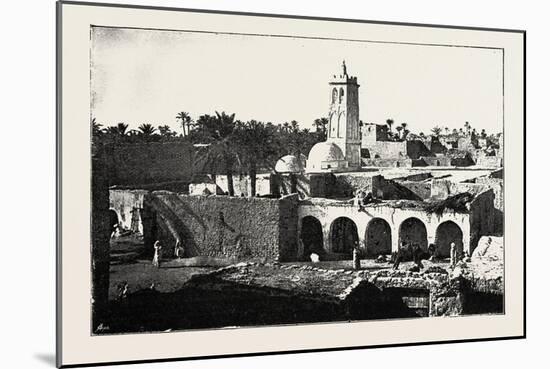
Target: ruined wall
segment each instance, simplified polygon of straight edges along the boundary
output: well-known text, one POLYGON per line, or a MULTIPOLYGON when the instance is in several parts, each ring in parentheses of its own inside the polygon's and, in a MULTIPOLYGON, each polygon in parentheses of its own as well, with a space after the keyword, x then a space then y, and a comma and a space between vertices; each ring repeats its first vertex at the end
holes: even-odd
POLYGON ((408 181, 397 181, 398 184, 410 190, 421 199, 427 199, 431 197, 432 186, 430 182, 408 181))
POLYGON ((378 158, 372 159, 366 158, 362 158, 362 162, 364 166, 381 167, 413 167, 413 160, 404 158, 403 159, 381 158, 383 159, 378 158))
POLYGON ((317 174, 309 174, 310 194, 311 197, 318 197, 327 198, 332 196, 332 192, 336 178, 332 173, 321 173, 317 174))
POLYGON ((482 236, 493 235, 495 234, 495 221, 494 194, 492 190, 488 190, 478 195, 470 205, 470 251, 472 253, 479 240, 482 236))
POLYGON ((151 214, 154 220, 150 226, 144 226, 144 239, 152 233, 150 240, 161 239, 168 256, 172 253, 176 237, 180 239, 185 251, 185 257, 202 256, 242 259, 290 260, 296 252, 296 233, 291 222, 296 222, 296 199, 292 196, 276 199, 218 196, 191 196, 162 191, 157 191, 146 196, 145 211, 151 214))
POLYGON ((494 232, 497 236, 503 233, 504 213, 504 183, 503 179, 499 178, 494 178, 487 176, 475 178, 475 183, 482 185, 487 186, 493 190, 494 194, 494 232))
POLYGON ((375 158, 390 159, 401 159, 399 158, 407 159, 407 141, 378 141, 372 145, 368 145, 366 148, 368 149, 370 154, 370 158, 375 159, 375 158))
POLYGON ((476 161, 476 165, 480 166, 485 167, 493 168, 502 167, 503 163, 503 159, 501 157, 497 156, 489 156, 481 155, 477 157, 476 161))
POLYGON ((406 153, 409 158, 414 159, 418 159, 421 157, 428 157, 433 156, 433 154, 425 145, 422 141, 418 140, 408 140, 410 141, 405 141, 406 143, 406 153))
MULTIPOLYGON (((243 196, 248 197, 251 192, 250 177, 245 174, 233 174, 233 182, 234 192, 235 196, 243 196)), ((258 196, 267 195, 271 194, 271 174, 258 174, 256 177, 256 193, 258 196)), ((222 193, 228 193, 228 184, 226 175, 216 175, 215 180, 216 185, 221 189, 222 193)))
POLYGON ((110 185, 131 185, 175 181, 190 182, 194 171, 193 165, 194 161, 194 149, 191 144, 183 142, 169 142, 165 143, 155 142, 154 143, 134 144, 122 144, 110 145, 103 148, 108 161, 110 173, 110 185))
POLYGON ((421 158, 427 166, 451 166, 451 158, 445 156, 429 157, 422 156, 421 158))

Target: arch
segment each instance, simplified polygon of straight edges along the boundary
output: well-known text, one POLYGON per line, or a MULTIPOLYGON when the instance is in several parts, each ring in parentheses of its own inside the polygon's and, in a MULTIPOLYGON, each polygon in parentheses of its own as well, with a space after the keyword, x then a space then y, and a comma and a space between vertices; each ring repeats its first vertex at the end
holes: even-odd
POLYGON ((384 254, 391 254, 392 251, 391 228, 387 221, 381 218, 373 218, 368 224, 365 233, 365 244, 367 256, 375 257, 384 254))
POLYGON ((461 253, 463 250, 463 233, 461 229, 455 222, 451 221, 446 221, 438 225, 436 232, 435 242, 437 249, 437 255, 440 257, 450 257, 450 245, 453 241, 458 249, 461 253))
POLYGON ((320 254, 324 253, 322 225, 318 219, 312 216, 307 216, 301 219, 301 227, 300 238, 303 244, 304 248, 303 252, 297 257, 307 259, 311 253, 315 253, 320 254))
POLYGON ((339 103, 342 103, 343 102, 344 94, 344 90, 341 86, 339 96, 339 103))
POLYGON ((426 227, 422 221, 414 217, 410 217, 402 222, 399 228, 399 246, 403 242, 410 244, 417 243, 423 251, 427 251, 428 242, 427 239, 427 232, 426 227))
POLYGON ((345 254, 350 257, 352 256, 353 249, 359 245, 359 241, 357 227, 354 221, 346 217, 339 217, 333 221, 330 230, 331 252, 336 253, 345 254))
POLYGON ((336 103, 337 97, 338 97, 338 93, 337 88, 333 88, 332 92, 332 96, 331 101, 332 103, 336 103))

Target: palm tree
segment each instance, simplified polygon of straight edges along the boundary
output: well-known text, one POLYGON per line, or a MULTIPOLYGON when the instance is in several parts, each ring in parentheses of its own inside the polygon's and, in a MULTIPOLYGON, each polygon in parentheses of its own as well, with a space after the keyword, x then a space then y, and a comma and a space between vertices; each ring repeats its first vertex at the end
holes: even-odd
POLYGON ((144 123, 146 124, 141 124, 138 128, 139 131, 141 136, 148 137, 154 135, 157 129, 155 127, 148 123, 144 123))
POLYGON ((397 133, 397 138, 400 139, 401 137, 401 132, 403 129, 403 127, 402 126, 398 126, 396 127, 397 133))
POLYGON ((177 133, 171 130, 170 126, 166 125, 160 125, 162 126, 158 126, 158 130, 161 137, 166 138, 170 138, 176 136, 177 133))
POLYGON ((471 127, 471 126, 467 120, 464 125, 465 131, 467 135, 469 135, 471 127))
POLYGON ((406 129, 408 124, 404 122, 401 124, 402 130, 402 137, 400 138, 404 139, 405 137, 405 131, 410 132, 406 129))
POLYGON ((101 135, 102 131, 102 125, 96 122, 96 118, 92 118, 91 122, 92 128, 92 135, 93 137, 97 137, 101 135))
POLYGON ((442 129, 438 126, 436 126, 432 128, 431 131, 433 135, 433 136, 438 137, 440 136, 441 132, 442 129))
POLYGON ((273 163, 277 158, 278 152, 274 140, 274 130, 272 125, 268 126, 261 122, 253 120, 245 123, 238 122, 235 132, 235 144, 241 165, 247 167, 250 180, 250 197, 256 196, 256 179, 258 166, 268 167, 273 170, 273 163))
POLYGON ((290 128, 290 124, 287 122, 286 121, 283 125, 283 129, 285 132, 289 132, 290 128))
POLYGON ((292 120, 290 124, 291 124, 291 129, 294 133, 295 132, 299 131, 299 125, 297 121, 296 120, 292 120))
POLYGON ((189 135, 191 126, 192 119, 188 113, 184 111, 182 111, 177 114, 176 119, 181 121, 180 122, 180 123, 182 127, 184 137, 185 136, 189 135))
POLYGON ((394 120, 390 118, 391 119, 387 119, 386 122, 386 123, 388 127, 390 132, 391 132, 392 126, 394 124, 394 120))
POLYGON ((233 172, 234 166, 238 159, 236 148, 236 142, 235 129, 238 122, 235 121, 235 114, 228 115, 224 112, 220 113, 216 112, 216 116, 203 115, 198 119, 196 123, 200 130, 201 134, 201 138, 207 145, 202 147, 198 153, 197 159, 216 174, 218 163, 222 163, 226 174, 228 186, 228 194, 234 197, 233 172))

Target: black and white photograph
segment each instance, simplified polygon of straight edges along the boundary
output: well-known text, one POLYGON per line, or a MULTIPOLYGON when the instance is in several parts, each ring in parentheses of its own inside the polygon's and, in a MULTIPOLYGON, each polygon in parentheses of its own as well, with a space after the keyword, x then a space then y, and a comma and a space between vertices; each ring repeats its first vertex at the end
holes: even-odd
POLYGON ((503 50, 497 48, 256 34, 210 32, 205 29, 191 30, 123 28, 91 25, 90 30, 90 126, 92 137, 92 249, 94 302, 91 334, 158 332, 196 329, 429 317, 452 317, 474 314, 504 314, 504 201, 503 50))
POLYGON ((58 366, 103 365, 307 353, 317 356, 317 352, 521 339, 525 337, 526 316, 525 119, 525 32, 520 27, 502 28, 406 22, 331 17, 202 9, 61 1, 57 7, 57 83, 56 362, 58 366))

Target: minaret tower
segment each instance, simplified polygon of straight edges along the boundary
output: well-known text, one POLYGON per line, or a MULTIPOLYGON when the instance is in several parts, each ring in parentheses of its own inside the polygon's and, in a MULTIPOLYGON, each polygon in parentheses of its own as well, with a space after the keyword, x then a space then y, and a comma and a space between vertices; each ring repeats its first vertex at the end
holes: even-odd
POLYGON ((329 106, 327 141, 335 143, 342 151, 348 163, 348 168, 353 169, 359 169, 361 165, 360 150, 361 152, 361 142, 359 122, 358 86, 356 77, 348 75, 345 62, 343 60, 341 74, 333 76, 329 84, 330 89, 329 106))

